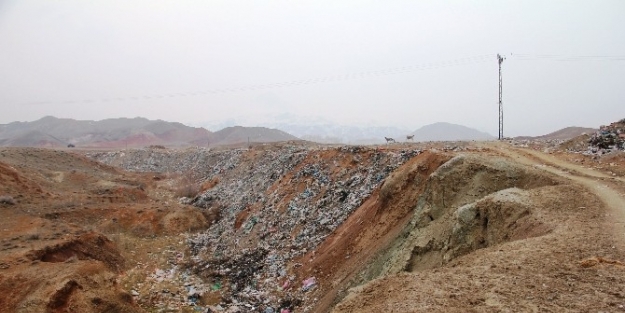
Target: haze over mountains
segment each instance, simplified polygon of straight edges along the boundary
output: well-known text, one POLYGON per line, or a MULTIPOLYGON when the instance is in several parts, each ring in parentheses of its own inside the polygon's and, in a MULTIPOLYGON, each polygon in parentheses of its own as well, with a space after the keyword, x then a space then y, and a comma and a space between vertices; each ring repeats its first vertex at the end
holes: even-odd
POLYGON ((251 142, 270 142, 290 140, 297 140, 297 138, 276 129, 231 127, 214 133, 199 127, 190 127, 180 123, 157 120, 150 120, 143 118, 127 118, 107 119, 99 121, 87 121, 52 117, 48 116, 36 121, 30 122, 16 122, 0 125, 0 146, 64 147, 70 144, 77 146, 99 148, 134 147, 141 147, 151 145, 178 146, 219 146, 246 143, 249 137, 251 142))
POLYGON ((75 120, 48 116, 36 121, 30 122, 15 122, 0 126, 0 145, 7 146, 41 146, 46 147, 65 146, 69 144, 84 146, 97 147, 139 146, 164 144, 177 145, 204 139, 209 136, 210 132, 202 128, 195 128, 186 126, 180 123, 174 123, 158 120, 154 121, 143 118, 120 118, 97 121, 75 120))
POLYGON ((479 131, 475 129, 460 125, 442 122, 439 122, 421 127, 412 133, 414 141, 450 141, 473 140, 479 141, 482 140, 493 140, 495 137, 487 133, 479 131))
POLYGON ((407 141, 406 136, 415 134, 414 141, 444 141, 467 140, 487 140, 496 139, 492 135, 475 129, 455 124, 440 122, 424 126, 416 130, 403 127, 380 125, 373 123, 364 123, 356 125, 344 125, 320 117, 306 117, 290 114, 282 114, 271 116, 260 116, 257 120, 243 115, 229 120, 216 122, 206 122, 201 125, 208 129, 217 130, 227 126, 242 125, 259 125, 282 130, 304 140, 322 143, 357 144, 380 144, 385 143, 384 137, 392 137, 398 142, 407 141))
POLYGON ((97 121, 78 120, 48 116, 33 122, 16 122, 0 125, 0 146, 64 147, 71 144, 76 146, 98 148, 140 147, 152 145, 160 145, 172 147, 199 146, 209 147, 233 145, 243 145, 248 142, 274 142, 296 140, 305 140, 322 143, 365 144, 379 144, 385 142, 384 137, 392 137, 398 142, 407 142, 407 135, 414 135, 413 141, 448 141, 471 140, 493 140, 495 136, 464 126, 447 123, 436 123, 424 126, 414 131, 393 127, 371 126, 346 126, 329 123, 319 124, 301 124, 282 122, 276 128, 231 126, 213 132, 201 127, 190 127, 180 123, 146 119, 141 117, 108 119, 97 121))
POLYGON ((394 127, 366 126, 343 126, 331 124, 306 126, 288 125, 284 125, 277 127, 304 139, 317 142, 337 143, 360 144, 376 144, 385 143, 384 137, 390 137, 394 139, 398 142, 408 141, 406 136, 414 135, 413 141, 449 141, 472 140, 491 140, 496 138, 492 135, 465 126, 442 122, 424 126, 414 131, 394 127))
POLYGON ((213 133, 210 136, 210 145, 218 144, 216 145, 239 144, 248 142, 275 142, 295 140, 301 140, 298 138, 281 130, 262 127, 250 127, 235 126, 231 127, 228 127, 213 133))

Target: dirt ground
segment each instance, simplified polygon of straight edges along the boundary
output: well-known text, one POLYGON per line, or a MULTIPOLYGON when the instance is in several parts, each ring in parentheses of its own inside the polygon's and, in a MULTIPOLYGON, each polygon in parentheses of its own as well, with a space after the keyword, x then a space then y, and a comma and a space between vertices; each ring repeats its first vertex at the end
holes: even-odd
MULTIPOLYGON (((398 144, 379 148, 400 150, 408 147, 430 148, 394 171, 377 190, 316 248, 289 263, 298 279, 315 276, 319 286, 307 295, 307 302, 293 310, 315 312, 563 312, 625 312, 625 153, 596 158, 572 153, 513 147, 505 143, 487 143, 454 143, 398 144)), ((206 229, 216 217, 191 206, 178 204, 179 189, 185 178, 174 174, 126 172, 91 160, 73 151, 5 147, 0 155, 0 312, 143 312, 156 310, 154 305, 167 290, 169 297, 183 297, 184 286, 154 285, 147 278, 158 269, 184 262, 187 253, 186 234, 206 229)), ((211 294, 205 301, 219 303, 219 294, 211 294)), ((219 180, 204 182, 203 189, 211 189, 219 180)), ((180 307, 177 311, 192 312, 193 307, 180 307)), ((248 154, 250 165, 258 151, 248 154)))
POLYGON ((152 253, 173 245, 182 252, 186 248, 177 240, 170 240, 170 236, 207 227, 209 223, 196 208, 178 205, 172 191, 159 185, 159 178, 149 173, 126 173, 88 159, 77 154, 56 150, 21 148, 0 149, 0 198, 0 210, 2 214, 0 221, 0 312, 143 312, 129 293, 128 272, 138 264, 155 267, 168 261, 152 253))

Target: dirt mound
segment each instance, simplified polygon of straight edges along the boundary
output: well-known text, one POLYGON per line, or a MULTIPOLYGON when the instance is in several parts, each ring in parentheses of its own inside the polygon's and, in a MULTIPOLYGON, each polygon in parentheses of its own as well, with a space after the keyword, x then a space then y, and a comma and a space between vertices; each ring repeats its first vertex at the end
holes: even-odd
POLYGON ((38 270, 34 269, 25 270, 19 275, 3 275, 0 280, 0 288, 3 292, 0 296, 0 311, 5 312, 144 312, 135 305, 131 296, 121 290, 116 283, 115 274, 111 273, 103 263, 92 261, 82 261, 73 263, 41 263, 38 270))
POLYGON ((448 216, 439 218, 440 223, 433 222, 417 235, 418 239, 417 244, 413 246, 410 256, 404 267, 405 271, 419 271, 438 267, 458 257, 479 249, 509 241, 529 238, 546 234, 551 231, 552 226, 545 224, 535 216, 530 202, 524 191, 516 188, 501 191, 477 201, 460 207, 448 216))
POLYGON ((280 308, 281 300, 288 298, 302 302, 302 306, 313 304, 312 298, 294 287, 278 292, 274 292, 284 284, 291 285, 305 278, 294 260, 314 250, 359 207, 374 196, 376 190, 388 175, 401 165, 421 152, 417 150, 397 150, 389 151, 360 146, 334 148, 312 149, 291 146, 272 149, 221 152, 213 154, 212 158, 220 160, 204 180, 210 182, 217 178, 219 183, 193 199, 194 205, 209 210, 217 208, 221 209, 221 219, 205 232, 192 236, 190 240, 193 262, 191 266, 195 272, 203 276, 207 282, 213 283, 218 280, 223 284, 222 295, 229 302, 243 302, 263 310, 270 308, 280 308), (255 268, 255 264, 245 263, 246 255, 262 248, 267 251, 259 262, 258 271, 250 272, 245 268, 255 268), (232 271, 246 273, 247 277, 224 275, 232 271), (229 264, 242 264, 246 266, 229 267, 229 264), (205 270, 207 266, 215 269, 209 272, 205 270))
POLYGON ((583 134, 570 139, 564 142, 559 145, 559 149, 567 151, 585 151, 587 150, 589 145, 588 142, 592 136, 589 132, 589 134, 583 134))
POLYGON ((132 298, 122 291, 116 279, 124 267, 125 261, 114 243, 101 234, 90 232, 86 233, 77 227, 57 222, 20 215, 5 215, 6 220, 0 223, 3 232, 0 256, 0 312, 101 312, 102 304, 121 312, 138 312, 142 311, 133 303, 132 298))
POLYGON ((111 240, 101 234, 91 232, 80 236, 74 239, 57 244, 53 246, 47 246, 43 249, 32 251, 28 257, 33 261, 38 260, 44 262, 50 262, 54 263, 63 262, 67 262, 73 260, 97 260, 103 262, 110 269, 119 273, 124 266, 124 260, 111 240))
POLYGON ((528 227, 527 223, 535 223, 537 228, 542 226, 530 216, 532 211, 526 206, 521 189, 530 189, 559 183, 556 178, 526 167, 515 165, 502 158, 486 158, 470 155, 458 155, 440 167, 429 177, 426 189, 417 202, 411 222, 403 231, 404 235, 395 242, 390 256, 384 261, 385 265, 382 273, 395 273, 407 270, 415 270, 436 267, 448 262, 455 258, 468 252, 518 236, 509 226, 528 227), (527 221, 519 220, 524 217, 527 221), (511 188, 515 189, 499 192, 511 188))
MULTIPOLYGON (((0 222, 0 312, 142 312, 120 282, 128 262, 135 265, 137 258, 146 263, 146 255, 172 243, 158 237, 202 229, 206 226, 204 215, 193 207, 178 204, 170 190, 158 187, 151 174, 125 173, 77 154, 53 150, 26 148, 0 148, 0 196, 12 200, 10 204, 0 204, 4 215, 0 222)), ((153 257, 151 263, 161 262, 161 257, 153 257)))
POLYGON ((412 220, 383 261, 383 272, 387 275, 350 290, 349 294, 332 312, 379 312, 390 308, 402 312, 432 311, 437 312, 534 311, 613 311, 622 301, 623 288, 619 287, 625 280, 620 264, 625 257, 622 248, 624 242, 617 242, 605 229, 611 218, 605 214, 602 202, 593 194, 554 175, 497 158, 482 159, 461 157, 447 163, 431 176, 428 190, 422 195, 412 220), (608 279, 611 284, 601 284, 608 279))
POLYGON ((427 179, 437 168, 451 158, 450 155, 426 152, 407 162, 387 177, 381 187, 361 206, 315 250, 294 261, 303 265, 297 272, 299 278, 314 276, 320 279, 321 288, 315 292, 314 296, 319 296, 321 300, 316 303, 315 310, 320 312, 328 310, 337 300, 344 296, 344 291, 348 288, 372 278, 362 275, 363 271, 372 265, 370 260, 388 246, 410 220, 412 212, 420 194, 424 191, 427 179))
MULTIPOLYGON (((110 233, 118 233, 122 232, 139 237, 149 237, 157 235, 171 235, 201 230, 206 229, 211 223, 200 210, 190 207, 182 207, 174 209, 165 210, 156 208, 136 208, 130 207, 106 212, 102 212, 98 219, 94 222, 100 230, 110 233)), ((71 220, 79 220, 90 213, 90 210, 86 210, 63 213, 60 218, 71 220)))
POLYGON ((13 195, 17 196, 23 193, 39 194, 43 192, 42 188, 36 183, 28 179, 22 175, 16 170, 9 165, 4 163, 0 162, 0 195, 13 195))

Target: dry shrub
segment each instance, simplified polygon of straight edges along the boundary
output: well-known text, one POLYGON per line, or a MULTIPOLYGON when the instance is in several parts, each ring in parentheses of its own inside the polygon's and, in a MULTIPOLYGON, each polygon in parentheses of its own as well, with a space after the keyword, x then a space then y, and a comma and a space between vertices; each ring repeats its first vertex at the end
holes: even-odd
POLYGON ((176 189, 176 196, 178 197, 182 197, 193 198, 200 192, 200 188, 197 184, 193 183, 185 183, 176 189))
POLYGON ((209 181, 204 181, 206 182, 202 183, 200 191, 203 192, 207 191, 207 190, 211 189, 216 186, 219 182, 219 178, 216 177, 209 181))
POLYGON ((593 257, 580 261, 580 266, 584 268, 587 268, 595 266, 601 263, 611 264, 614 265, 621 266, 625 266, 625 263, 615 260, 607 259, 600 257, 593 257))
POLYGON ((1 196, 0 197, 0 204, 2 204, 15 205, 16 203, 15 199, 11 196, 5 195, 1 196))
POLYGON ((217 222, 221 219, 221 208, 219 207, 212 207, 207 209, 201 210, 201 212, 204 216, 207 222, 207 226, 209 226, 217 222))
POLYGON ((380 188, 380 193, 379 193, 382 204, 387 204, 390 199, 400 190, 404 179, 405 179, 404 175, 399 174, 395 173, 391 173, 385 180, 380 188))
POLYGON ((201 185, 196 182, 188 175, 181 180, 180 184, 176 190, 175 189, 175 194, 177 197, 181 197, 194 198, 201 190, 201 185))

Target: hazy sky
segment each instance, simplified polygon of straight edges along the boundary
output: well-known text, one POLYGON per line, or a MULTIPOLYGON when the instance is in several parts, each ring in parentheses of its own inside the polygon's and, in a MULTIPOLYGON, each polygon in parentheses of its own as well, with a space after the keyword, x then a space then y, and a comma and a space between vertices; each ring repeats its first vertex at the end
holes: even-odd
POLYGON ((204 1, 108 0, 98 1, 0 0, 0 123, 35 120, 47 115, 80 119, 97 119, 138 116, 199 125, 233 119, 246 124, 267 123, 286 117, 304 121, 317 119, 352 125, 396 126, 413 130, 426 124, 443 121, 461 124, 497 134, 498 75, 496 53, 507 57, 503 64, 505 135, 538 135, 571 125, 596 127, 625 117, 625 1, 362 1, 204 1))

